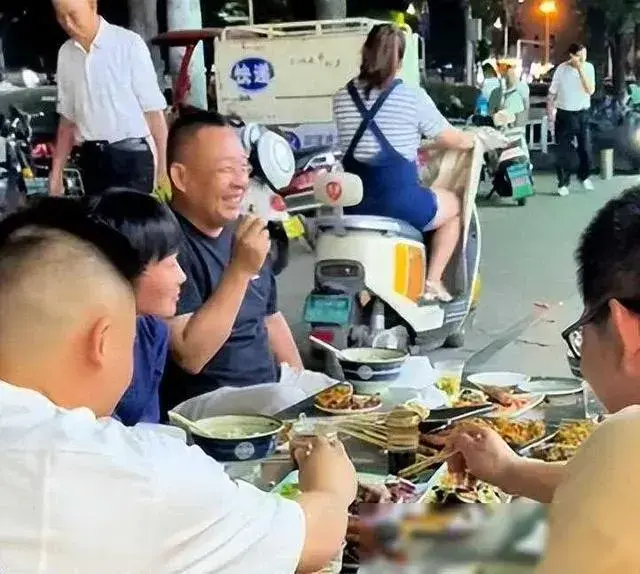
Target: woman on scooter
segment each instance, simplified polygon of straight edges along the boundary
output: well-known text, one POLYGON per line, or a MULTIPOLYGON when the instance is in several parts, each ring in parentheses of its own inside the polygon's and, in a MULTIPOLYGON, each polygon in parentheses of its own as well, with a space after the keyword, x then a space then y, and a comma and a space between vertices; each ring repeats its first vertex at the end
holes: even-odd
POLYGON ((425 91, 409 87, 396 77, 400 71, 405 49, 405 38, 403 32, 393 24, 379 24, 372 29, 363 45, 360 73, 334 96, 333 111, 338 130, 339 145, 344 153, 343 163, 345 170, 361 177, 364 185, 364 197, 360 205, 350 209, 351 213, 385 216, 403 220, 423 231, 434 231, 426 280, 425 299, 449 302, 452 298, 442 281, 445 269, 458 243, 461 229, 460 200, 454 192, 440 188, 427 189, 420 186, 417 163, 417 154, 422 137, 433 139, 437 147, 460 150, 472 149, 474 142, 473 137, 450 126, 425 91))

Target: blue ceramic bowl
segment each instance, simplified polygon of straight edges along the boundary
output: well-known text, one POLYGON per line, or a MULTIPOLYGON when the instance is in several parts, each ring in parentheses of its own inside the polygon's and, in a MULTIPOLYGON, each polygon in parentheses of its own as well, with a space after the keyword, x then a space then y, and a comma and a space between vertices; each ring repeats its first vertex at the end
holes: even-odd
POLYGON ((270 417, 258 415, 226 415, 199 420, 195 422, 213 436, 204 436, 193 431, 190 432, 193 442, 205 451, 210 456, 220 462, 240 462, 256 460, 266 458, 273 454, 276 448, 277 436, 283 426, 283 422, 270 417))
POLYGON ((394 349, 368 348, 361 348, 355 347, 341 350, 342 357, 338 359, 343 371, 346 380, 352 384, 357 394, 375 394, 383 391, 398 378, 405 362, 409 358, 409 354, 403 351, 394 349))

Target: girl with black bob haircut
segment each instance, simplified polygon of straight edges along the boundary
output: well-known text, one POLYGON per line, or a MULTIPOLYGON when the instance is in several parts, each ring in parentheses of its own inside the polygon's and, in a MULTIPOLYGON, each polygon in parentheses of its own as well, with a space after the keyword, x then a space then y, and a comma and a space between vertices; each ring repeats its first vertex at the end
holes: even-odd
POLYGON ((178 251, 182 240, 182 232, 176 219, 169 207, 152 196, 126 188, 111 188, 103 194, 82 199, 90 218, 117 231, 127 239, 140 261, 142 272, 133 280, 138 318, 134 354, 134 373, 132 383, 118 405, 115 414, 125 425, 134 425, 140 422, 158 423, 160 419, 159 387, 162 379, 169 349, 169 327, 166 321, 175 315, 181 286, 185 280, 185 276, 177 260, 178 251))

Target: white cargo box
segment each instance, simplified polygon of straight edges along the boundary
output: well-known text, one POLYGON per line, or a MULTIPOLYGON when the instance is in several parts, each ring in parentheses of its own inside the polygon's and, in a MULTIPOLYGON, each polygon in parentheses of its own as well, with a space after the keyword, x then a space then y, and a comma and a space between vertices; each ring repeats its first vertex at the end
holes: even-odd
MULTIPOLYGON (((299 124, 332 122, 332 96, 359 72, 361 49, 367 34, 378 21, 369 19, 347 19, 333 21, 300 22, 247 26, 236 26, 224 29, 220 37, 215 39, 214 58, 218 112, 225 114, 237 114, 246 121, 267 124, 299 124), (240 30, 253 34, 252 38, 232 37, 240 30)), ((401 76, 409 84, 419 86, 419 37, 407 31, 407 47, 401 76)))

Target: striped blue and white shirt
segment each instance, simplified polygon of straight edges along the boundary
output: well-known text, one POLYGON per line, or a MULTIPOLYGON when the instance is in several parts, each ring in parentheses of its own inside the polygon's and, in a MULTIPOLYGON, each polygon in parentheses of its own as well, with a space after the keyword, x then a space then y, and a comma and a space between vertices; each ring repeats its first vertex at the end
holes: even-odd
MULTIPOLYGON (((421 137, 434 138, 450 125, 424 90, 410 87, 403 83, 396 87, 385 102, 375 118, 375 122, 393 147, 402 155, 411 161, 415 161, 421 137)), ((345 86, 333 98, 333 114, 338 133, 338 143, 342 151, 346 152, 362 120, 361 116, 345 86)), ((354 151, 355 160, 366 162, 376 156, 380 150, 380 145, 371 131, 367 130, 354 151)), ((363 90, 356 81, 359 93, 367 109, 371 108, 380 94, 380 90, 373 89, 367 101, 363 90)))

